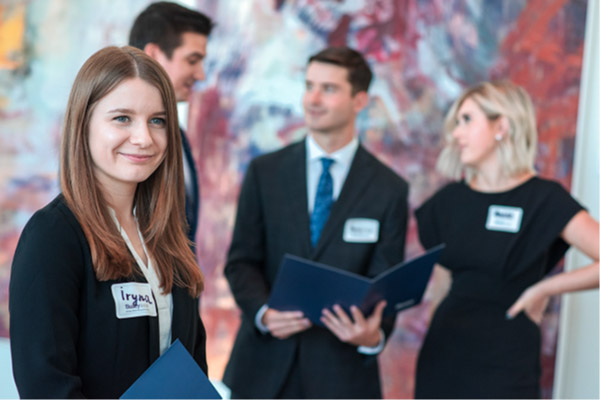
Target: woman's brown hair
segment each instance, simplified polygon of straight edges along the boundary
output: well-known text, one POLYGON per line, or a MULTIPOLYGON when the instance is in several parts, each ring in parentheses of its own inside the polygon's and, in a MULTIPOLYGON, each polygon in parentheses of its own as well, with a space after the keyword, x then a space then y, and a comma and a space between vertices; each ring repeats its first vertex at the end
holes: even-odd
POLYGON ((135 262, 109 212, 109 207, 96 179, 89 147, 89 122, 95 105, 122 82, 134 78, 140 78, 159 90, 165 108, 168 140, 164 160, 147 180, 138 184, 134 200, 134 205, 141 233, 161 280, 161 287, 166 294, 171 292, 173 284, 187 289, 192 296, 198 296, 203 289, 203 276, 198 266, 185 231, 187 227, 184 209, 184 184, 180 134, 178 124, 175 95, 169 77, 157 62, 135 47, 107 47, 93 54, 84 64, 76 77, 70 94, 65 117, 62 137, 60 163, 60 184, 64 198, 81 225, 88 242, 97 279, 101 281, 131 277, 140 273, 135 262))

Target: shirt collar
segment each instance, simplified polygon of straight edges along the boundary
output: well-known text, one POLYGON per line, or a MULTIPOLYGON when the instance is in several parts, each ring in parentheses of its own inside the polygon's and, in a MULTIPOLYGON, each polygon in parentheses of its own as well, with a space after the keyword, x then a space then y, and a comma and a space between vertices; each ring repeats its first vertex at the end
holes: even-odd
POLYGON ((330 154, 329 154, 319 146, 310 133, 307 137, 306 141, 307 161, 310 162, 315 162, 320 160, 321 158, 326 157, 335 160, 336 164, 344 165, 346 166, 350 164, 359 145, 359 142, 356 136, 346 145, 340 149, 330 154))

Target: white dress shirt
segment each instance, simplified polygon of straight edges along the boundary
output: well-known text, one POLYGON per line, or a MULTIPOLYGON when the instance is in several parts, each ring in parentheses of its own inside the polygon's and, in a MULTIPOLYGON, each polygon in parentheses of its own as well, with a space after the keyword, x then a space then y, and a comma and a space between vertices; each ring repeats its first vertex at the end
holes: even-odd
POLYGON ((321 158, 325 157, 335 160, 329 169, 333 182, 333 201, 337 200, 342 188, 359 145, 358 139, 354 137, 351 142, 342 148, 334 152, 329 154, 319 146, 311 135, 308 135, 306 141, 306 170, 308 210, 309 216, 314 208, 315 198, 319 180, 323 169, 322 165, 321 158))

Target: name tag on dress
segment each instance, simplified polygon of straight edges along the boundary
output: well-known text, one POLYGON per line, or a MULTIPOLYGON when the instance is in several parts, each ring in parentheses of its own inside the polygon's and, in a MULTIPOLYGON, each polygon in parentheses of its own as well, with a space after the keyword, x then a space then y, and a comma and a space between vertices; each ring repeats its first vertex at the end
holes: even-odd
POLYGON ((149 316, 157 316, 156 306, 153 298, 150 284, 146 283, 131 282, 125 283, 118 283, 111 286, 112 295, 115 302, 116 312, 117 318, 122 319, 149 316))
POLYGON ((346 220, 343 233, 343 241, 351 243, 373 243, 377 242, 379 233, 379 226, 380 224, 378 220, 366 218, 353 218, 346 220))
POLYGON ((515 233, 519 231, 520 229, 523 213, 523 209, 519 207, 504 206, 494 205, 490 205, 486 223, 486 229, 496 231, 515 233))

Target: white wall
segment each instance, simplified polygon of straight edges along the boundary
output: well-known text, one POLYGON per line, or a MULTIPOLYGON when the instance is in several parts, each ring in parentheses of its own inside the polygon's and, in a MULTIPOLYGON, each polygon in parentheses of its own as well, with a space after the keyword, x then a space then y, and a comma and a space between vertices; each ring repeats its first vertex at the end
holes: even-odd
POLYGON ((6 399, 11 398, 13 399, 18 398, 18 393, 13 379, 12 370, 9 339, 0 337, 0 399, 6 399))
MULTIPOLYGON (((599 394, 599 300, 598 289, 563 296, 559 330, 559 337, 555 375, 554 398, 600 398, 599 394)), ((588 1, 588 10, 577 129, 572 190, 573 196, 581 202, 597 220, 599 216, 599 196, 600 166, 598 157, 599 151, 599 134, 600 130, 599 115, 600 110, 599 97, 600 84, 599 79, 600 66, 599 61, 599 17, 600 9, 598 0, 588 1)), ((570 251, 567 257, 565 269, 569 270, 582 266, 589 262, 588 258, 575 251, 570 251)))

